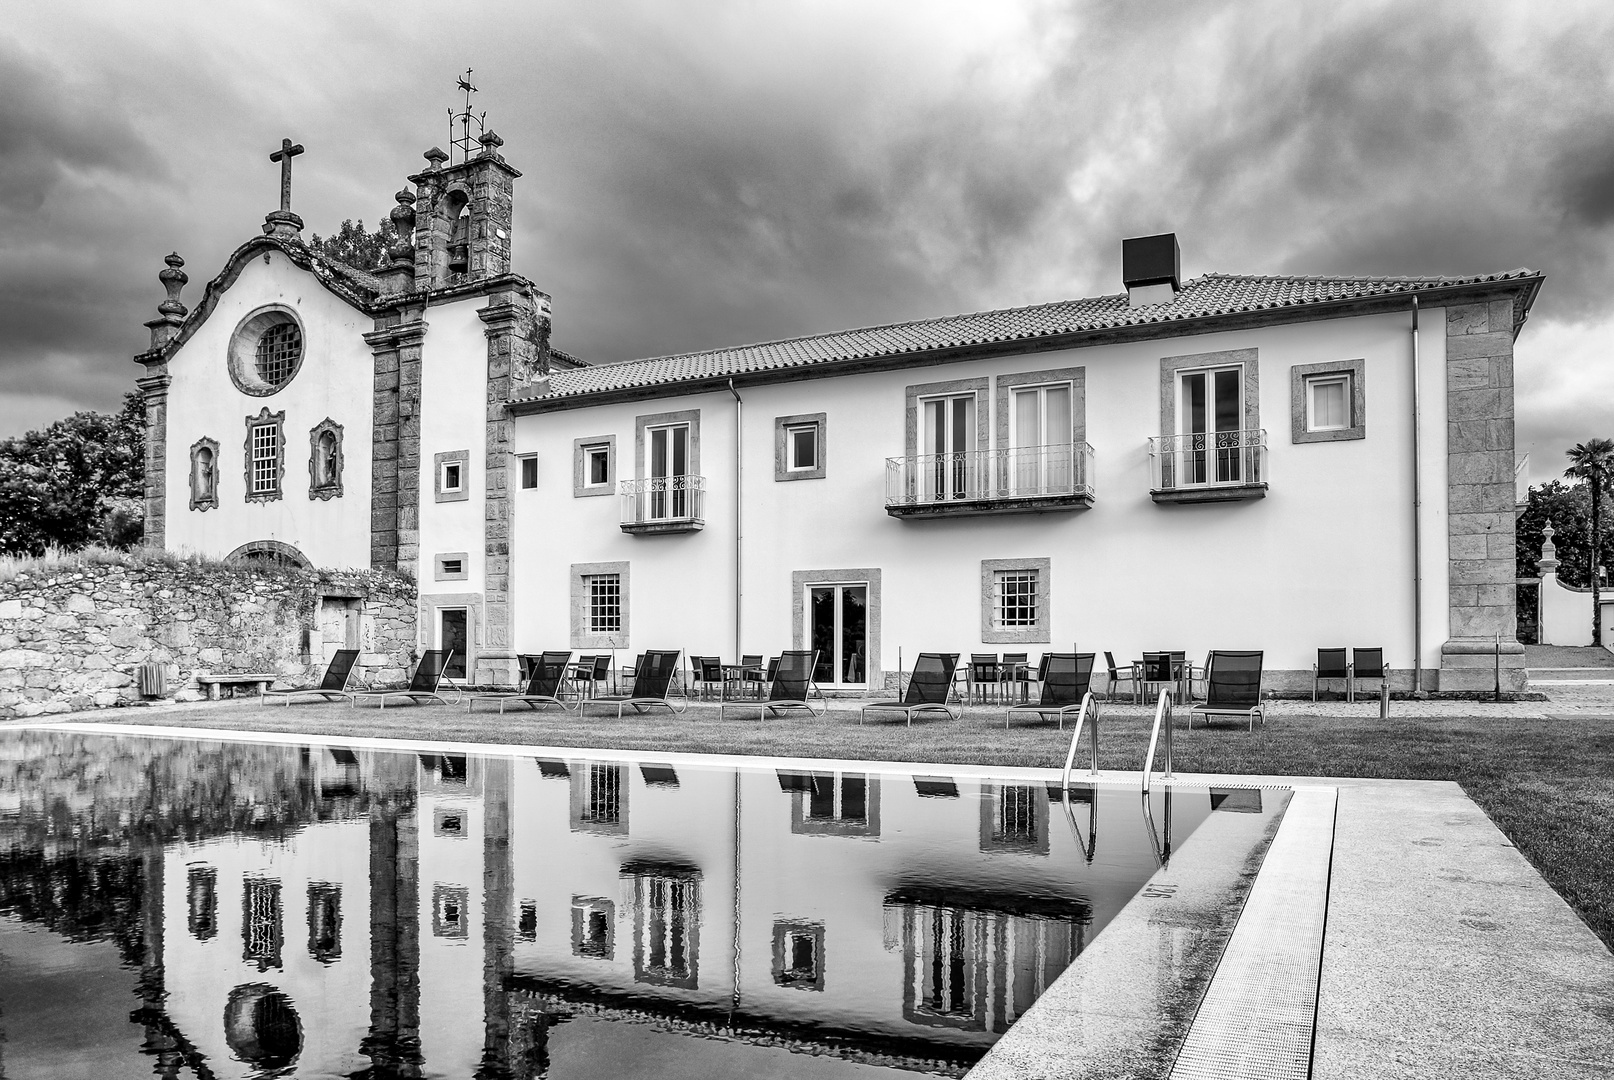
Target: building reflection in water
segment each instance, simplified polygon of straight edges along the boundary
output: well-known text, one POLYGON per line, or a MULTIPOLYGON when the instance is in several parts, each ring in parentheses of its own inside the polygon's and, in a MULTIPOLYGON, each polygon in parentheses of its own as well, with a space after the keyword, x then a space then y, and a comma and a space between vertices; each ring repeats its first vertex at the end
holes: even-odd
POLYGON ((0 909, 46 923, 49 867, 41 852, 72 835, 75 860, 111 857, 128 870, 110 887, 130 909, 126 954, 141 967, 141 1006, 133 1015, 159 1076, 260 1077, 287 1071, 372 1078, 446 1075, 526 1079, 614 1056, 599 1049, 630 1034, 638 1052, 688 1064, 738 1041, 777 1058, 767 1072, 810 1075, 819 1056, 959 1075, 1037 999, 1161 864, 1160 825, 1177 845, 1214 810, 1261 813, 1260 793, 1178 793, 1139 812, 1136 792, 1085 789, 1066 801, 1040 783, 817 770, 722 770, 641 762, 396 754, 363 749, 195 744, 33 733, 27 748, 9 745, 3 761, 24 804, 0 835, 7 866, 0 909), (82 811, 123 828, 76 829, 45 812, 69 786, 82 804, 90 782, 100 784, 82 811), (306 934, 287 935, 287 909, 305 916, 306 934))

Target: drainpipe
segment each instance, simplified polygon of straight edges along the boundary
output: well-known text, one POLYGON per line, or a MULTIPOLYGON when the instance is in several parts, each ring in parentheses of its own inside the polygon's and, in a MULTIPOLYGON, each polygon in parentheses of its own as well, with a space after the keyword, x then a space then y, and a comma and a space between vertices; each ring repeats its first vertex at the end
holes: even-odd
POLYGON ((735 603, 734 616, 734 654, 737 663, 742 656, 742 505, 743 454, 742 449, 743 415, 743 401, 730 377, 727 386, 736 403, 735 452, 734 472, 735 476, 735 537, 734 570, 735 603))
POLYGON ((1421 553, 1421 384, 1419 338, 1419 297, 1414 293, 1412 300, 1411 344, 1412 352, 1413 518, 1412 523, 1413 561, 1413 631, 1414 661, 1412 689, 1415 694, 1422 691, 1421 649, 1422 641, 1421 553))

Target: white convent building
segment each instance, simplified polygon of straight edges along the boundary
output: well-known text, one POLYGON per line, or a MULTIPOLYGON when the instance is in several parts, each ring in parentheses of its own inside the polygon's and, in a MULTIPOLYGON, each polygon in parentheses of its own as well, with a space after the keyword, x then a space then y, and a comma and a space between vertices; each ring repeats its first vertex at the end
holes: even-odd
POLYGON ((919 651, 1083 650, 1129 660, 1148 650, 1265 649, 1269 686, 1306 678, 1319 646, 1383 646, 1399 689, 1417 677, 1424 690, 1490 688, 1496 635, 1503 641, 1504 686, 1523 684, 1515 628, 1513 346, 1543 279, 1536 271, 1408 278, 1209 275, 1181 281, 1174 235, 1127 240, 1116 294, 592 366, 550 347, 551 298, 511 268, 513 169, 490 131, 456 161, 434 148, 392 212, 404 240, 379 269, 354 269, 310 249, 288 200, 228 259, 187 314, 177 255, 162 276, 169 289, 140 362, 148 410, 147 529, 149 544, 178 551, 407 572, 419 580, 419 646, 455 645, 475 683, 510 683, 518 652, 671 649, 726 658, 814 646, 825 688, 880 689, 919 651))

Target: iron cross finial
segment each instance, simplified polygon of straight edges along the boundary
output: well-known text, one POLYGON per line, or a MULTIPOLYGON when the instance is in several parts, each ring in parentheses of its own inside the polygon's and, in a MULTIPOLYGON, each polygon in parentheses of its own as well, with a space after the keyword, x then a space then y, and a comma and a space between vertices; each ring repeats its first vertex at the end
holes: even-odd
POLYGON ((271 153, 268 159, 281 164, 281 195, 280 210, 289 213, 291 204, 291 158, 304 153, 304 147, 299 144, 293 144, 289 138, 283 138, 281 149, 271 153))

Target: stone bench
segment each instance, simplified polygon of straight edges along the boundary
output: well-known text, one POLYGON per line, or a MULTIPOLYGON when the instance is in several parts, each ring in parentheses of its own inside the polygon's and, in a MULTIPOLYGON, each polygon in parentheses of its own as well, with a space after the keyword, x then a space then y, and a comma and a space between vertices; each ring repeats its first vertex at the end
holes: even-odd
POLYGON ((219 700, 221 688, 230 687, 232 697, 238 688, 250 687, 260 694, 267 690, 278 678, 278 674, 268 673, 240 673, 238 674, 216 674, 196 676, 198 684, 206 690, 208 700, 219 700))

